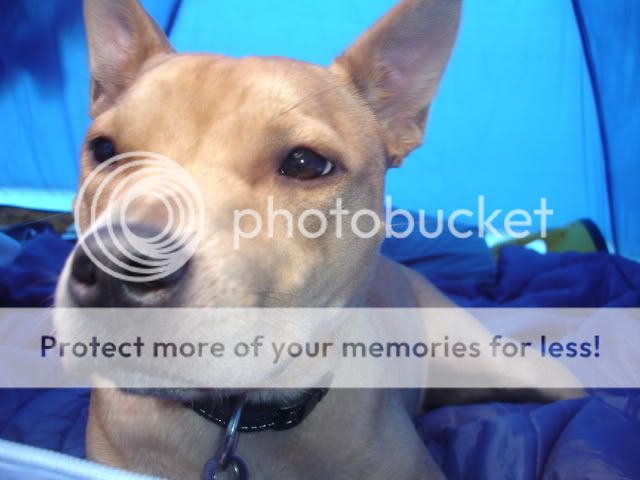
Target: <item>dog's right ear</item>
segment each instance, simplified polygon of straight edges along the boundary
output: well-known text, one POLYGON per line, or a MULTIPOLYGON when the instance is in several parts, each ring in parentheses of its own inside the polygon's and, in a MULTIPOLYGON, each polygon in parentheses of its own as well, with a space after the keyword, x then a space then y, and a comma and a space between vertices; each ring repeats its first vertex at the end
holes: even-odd
POLYGON ((139 72, 145 62, 154 56, 173 52, 171 45, 161 29, 147 14, 137 0, 84 0, 84 15, 88 42, 91 83, 90 115, 94 117, 106 110, 130 84, 139 72))
POLYGON ((340 57, 334 63, 331 68, 348 79, 374 113, 382 128, 390 166, 398 166, 404 157, 422 142, 427 114, 453 47, 457 32, 461 8, 461 0, 403 0, 380 20, 340 57))

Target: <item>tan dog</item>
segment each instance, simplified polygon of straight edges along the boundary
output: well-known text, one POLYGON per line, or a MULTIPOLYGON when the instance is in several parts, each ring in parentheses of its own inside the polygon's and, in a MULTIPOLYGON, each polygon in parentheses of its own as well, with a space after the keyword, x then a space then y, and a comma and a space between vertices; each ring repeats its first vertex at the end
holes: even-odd
MULTIPOLYGON (((365 240, 348 233, 341 239, 329 234, 313 240, 276 231, 277 242, 254 238, 249 249, 231 250, 229 211, 248 207, 264 212, 266 196, 273 195, 276 208, 330 210, 339 196, 350 211, 367 208, 381 213, 386 169, 397 166, 422 140, 427 113, 455 41, 460 11, 460 0, 404 0, 328 68, 280 58, 229 58, 206 54, 177 55, 163 34, 135 0, 86 0, 85 10, 92 78, 91 123, 82 160, 82 179, 86 178, 100 162, 116 154, 131 151, 155 151, 177 161, 194 177, 204 195, 207 222, 202 243, 189 263, 168 281, 137 289, 90 269, 78 249, 66 265, 57 293, 58 306, 280 306, 284 307, 369 306, 403 307, 449 305, 444 298, 420 276, 379 256, 381 234, 365 240)), ((302 424, 287 432, 266 431, 242 437, 238 452, 247 462, 253 479, 414 479, 443 478, 414 429, 412 417, 418 406, 417 395, 390 390, 331 391, 302 424)), ((118 390, 97 390, 93 392, 86 448, 90 459, 131 470, 177 479, 198 479, 223 430, 174 401, 126 394, 118 390)), ((100 227, 90 224, 86 202, 78 205, 84 229, 100 227)), ((153 223, 152 207, 139 216, 153 223)))

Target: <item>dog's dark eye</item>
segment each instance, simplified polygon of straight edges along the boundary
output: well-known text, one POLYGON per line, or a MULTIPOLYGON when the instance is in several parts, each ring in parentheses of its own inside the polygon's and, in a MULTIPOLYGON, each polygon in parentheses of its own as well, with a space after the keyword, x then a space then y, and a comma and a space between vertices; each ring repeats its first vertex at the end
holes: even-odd
POLYGON ((334 164, 322 156, 311 150, 304 148, 296 148, 290 152, 280 167, 279 172, 281 175, 303 180, 311 180, 328 174, 332 172, 334 168, 334 164))
POLYGON ((96 162, 101 163, 106 161, 113 157, 117 154, 115 146, 113 140, 108 137, 101 137, 96 138, 92 140, 90 144, 90 148, 93 154, 94 158, 96 162))

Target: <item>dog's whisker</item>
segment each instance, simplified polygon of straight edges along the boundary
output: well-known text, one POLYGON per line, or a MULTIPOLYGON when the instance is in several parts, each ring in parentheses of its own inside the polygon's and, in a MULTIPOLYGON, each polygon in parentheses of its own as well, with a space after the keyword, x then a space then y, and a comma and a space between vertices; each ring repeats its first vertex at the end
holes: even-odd
POLYGON ((42 308, 53 308, 53 303, 55 299, 55 294, 51 294, 43 298, 43 299, 40 303, 39 307, 42 308))

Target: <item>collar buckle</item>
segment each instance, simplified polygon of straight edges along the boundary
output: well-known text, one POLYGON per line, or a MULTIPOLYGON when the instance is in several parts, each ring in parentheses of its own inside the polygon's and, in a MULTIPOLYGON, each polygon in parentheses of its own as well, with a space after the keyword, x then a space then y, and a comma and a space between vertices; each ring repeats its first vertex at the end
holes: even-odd
POLYGON ((246 402, 246 395, 238 398, 233 411, 226 428, 222 443, 213 457, 204 465, 202 476, 202 480, 221 480, 230 474, 230 480, 248 480, 248 470, 243 460, 235 454, 239 440, 240 428, 240 420, 243 408, 246 402))

